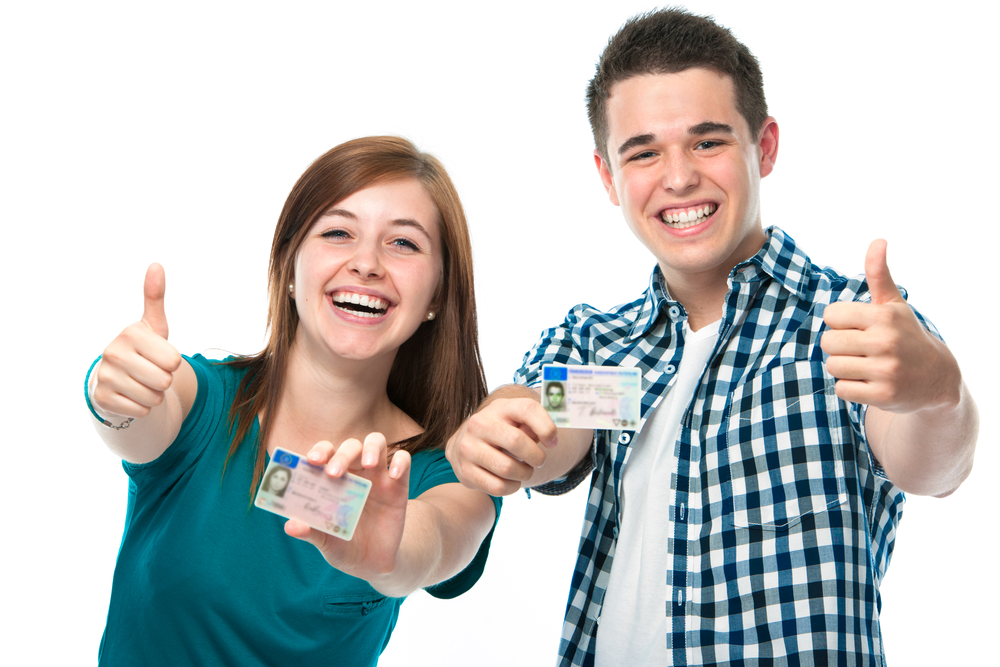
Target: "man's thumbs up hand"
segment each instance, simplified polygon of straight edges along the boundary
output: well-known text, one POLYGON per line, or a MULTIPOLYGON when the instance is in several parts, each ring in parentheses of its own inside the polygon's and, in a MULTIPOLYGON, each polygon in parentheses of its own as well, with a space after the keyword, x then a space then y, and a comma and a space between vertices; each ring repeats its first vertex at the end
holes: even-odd
POLYGON ((828 356, 825 367, 836 380, 836 394, 844 400, 866 404, 894 413, 908 413, 957 403, 960 397, 961 377, 957 362, 947 347, 927 331, 907 304, 892 279, 886 260, 886 242, 880 239, 872 242, 866 255, 865 270, 872 303, 838 302, 825 307, 824 318, 826 327, 820 345, 828 356))
POLYGON ((154 263, 147 270, 144 282, 144 308, 141 320, 130 325, 110 343, 103 353, 101 362, 95 371, 96 383, 93 387, 93 401, 99 411, 128 417, 143 417, 149 414, 150 410, 163 402, 165 393, 173 383, 173 374, 181 366, 181 354, 167 341, 168 327, 164 306, 165 276, 162 266, 154 263))

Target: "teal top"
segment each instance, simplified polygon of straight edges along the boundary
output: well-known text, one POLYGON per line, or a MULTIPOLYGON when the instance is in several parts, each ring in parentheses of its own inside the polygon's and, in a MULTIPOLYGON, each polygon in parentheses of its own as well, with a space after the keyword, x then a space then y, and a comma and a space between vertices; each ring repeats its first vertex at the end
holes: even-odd
MULTIPOLYGON (((249 494, 255 451, 250 445, 239 448, 222 475, 230 442, 228 411, 244 371, 199 356, 187 357, 198 378, 197 397, 175 441, 159 458, 147 464, 122 463, 130 481, 125 529, 115 569, 109 613, 99 655, 100 665, 243 665, 374 665, 389 640, 403 598, 386 598, 365 582, 331 567, 315 547, 284 534, 285 519, 250 505, 249 494)), ((441 450, 419 452, 412 457, 409 497, 413 499, 434 486, 458 481, 441 450)), ((492 535, 491 530, 472 563, 454 578, 427 589, 435 597, 452 598, 471 588, 483 571, 492 535)), ((255 420, 248 443, 258 434, 255 420)), ((499 516, 500 499, 494 499, 499 516)))

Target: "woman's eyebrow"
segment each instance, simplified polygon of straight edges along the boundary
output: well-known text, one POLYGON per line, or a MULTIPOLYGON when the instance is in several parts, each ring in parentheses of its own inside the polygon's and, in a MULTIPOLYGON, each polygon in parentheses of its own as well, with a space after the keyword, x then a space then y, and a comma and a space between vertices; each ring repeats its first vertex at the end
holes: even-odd
POLYGON ((357 216, 348 210, 344 209, 335 208, 331 208, 323 213, 321 217, 332 216, 337 216, 349 218, 357 221, 357 216))
POLYGON ((409 218, 399 218, 391 221, 391 224, 396 226, 411 227, 417 229, 426 237, 431 238, 425 227, 417 221, 409 218))

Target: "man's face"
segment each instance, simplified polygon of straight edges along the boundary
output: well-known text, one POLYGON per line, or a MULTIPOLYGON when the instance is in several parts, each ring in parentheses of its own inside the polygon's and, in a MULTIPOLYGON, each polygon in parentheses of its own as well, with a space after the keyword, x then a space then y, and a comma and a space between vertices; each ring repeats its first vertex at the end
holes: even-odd
POLYGON ((733 266, 755 254, 766 240, 760 222, 759 191, 760 178, 771 172, 777 151, 778 126, 769 117, 757 142, 736 106, 731 78, 699 67, 677 73, 637 76, 616 84, 606 105, 609 126, 608 163, 595 150, 595 160, 611 201, 620 206, 631 230, 656 258, 669 284, 701 282, 714 285, 726 279, 733 266))
POLYGON ((549 386, 547 390, 547 396, 550 407, 557 408, 561 406, 563 399, 563 389, 558 386, 549 386))

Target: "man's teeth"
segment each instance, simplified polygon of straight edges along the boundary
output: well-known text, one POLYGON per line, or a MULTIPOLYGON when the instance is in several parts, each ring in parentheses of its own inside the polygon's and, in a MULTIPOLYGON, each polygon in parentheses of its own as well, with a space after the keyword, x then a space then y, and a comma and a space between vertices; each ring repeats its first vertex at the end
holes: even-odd
POLYGON ((353 293, 337 293, 332 296, 332 301, 336 304, 343 304, 346 306, 361 306, 359 308, 336 306, 339 309, 361 317, 378 317, 384 314, 388 307, 388 303, 381 299, 372 296, 353 293))
POLYGON ((684 229, 698 224, 714 213, 717 207, 715 204, 708 204, 701 207, 684 211, 670 213, 666 212, 661 213, 661 220, 672 228, 677 229, 684 229))

